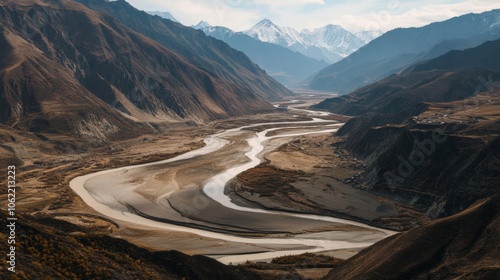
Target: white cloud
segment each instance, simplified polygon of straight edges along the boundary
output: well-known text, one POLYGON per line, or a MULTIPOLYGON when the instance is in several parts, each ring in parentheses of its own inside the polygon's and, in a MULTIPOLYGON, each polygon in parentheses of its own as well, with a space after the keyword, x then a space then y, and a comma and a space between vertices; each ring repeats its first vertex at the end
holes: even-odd
POLYGON ((335 0, 193 0, 172 1, 151 0, 127 0, 133 5, 144 10, 156 10, 169 11, 182 23, 186 25, 193 25, 204 19, 213 25, 222 25, 238 31, 248 29, 263 18, 268 18, 280 25, 290 26, 299 29, 320 27, 329 24, 338 24, 352 31, 372 29, 381 29, 385 31, 398 27, 419 27, 436 21, 440 21, 471 12, 482 12, 500 7, 499 1, 477 0, 444 0, 394 1, 372 0, 357 1, 335 0))
POLYGON ((352 31, 379 29, 386 31, 399 27, 419 27, 433 22, 446 20, 450 18, 472 12, 477 13, 491 10, 496 8, 500 8, 500 3, 493 1, 478 0, 468 1, 463 1, 456 3, 449 3, 451 1, 442 1, 448 3, 434 4, 438 1, 424 1, 398 2, 400 1, 385 2, 385 5, 381 5, 376 1, 369 1, 352 3, 344 3, 340 5, 326 5, 323 9, 319 9, 306 14, 298 14, 291 20, 283 19, 284 24, 295 26, 297 28, 311 28, 323 26, 327 24, 338 24, 352 31), (369 2, 373 5, 369 7, 369 2))
POLYGON ((241 9, 241 4, 245 1, 239 0, 191 0, 173 1, 151 0, 126 0, 131 4, 136 7, 143 10, 153 10, 168 11, 177 19, 182 23, 189 26, 196 24, 203 19, 214 25, 220 25, 235 29, 239 29, 242 26, 249 26, 259 19, 259 11, 251 8, 241 9))
MULTIPOLYGON (((301 7, 307 5, 317 4, 321 5, 325 5, 325 1, 323 0, 269 0, 252 0, 254 1, 249 1, 247 2, 252 2, 255 4, 265 5, 269 7, 273 10, 275 11, 279 11, 281 9, 293 9, 299 7, 301 7)), ((245 2, 241 0, 240 0, 240 2, 245 2)))

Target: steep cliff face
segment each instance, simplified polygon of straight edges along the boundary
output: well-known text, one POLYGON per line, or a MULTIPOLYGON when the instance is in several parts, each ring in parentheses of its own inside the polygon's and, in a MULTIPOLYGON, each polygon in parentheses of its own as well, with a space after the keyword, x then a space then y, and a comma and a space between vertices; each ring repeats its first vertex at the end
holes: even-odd
MULTIPOLYGON (((235 58, 225 54, 224 51, 242 56, 223 43, 212 39, 213 43, 205 45, 205 52, 217 52, 219 61, 228 61, 224 70, 219 62, 212 69, 210 65, 194 65, 184 57, 143 35, 131 30, 109 15, 96 12, 81 4, 74 1, 24 0, 20 1, 5 1, 0 7, 0 21, 2 25, 0 37, 2 52, 0 59, 0 99, 2 100, 0 118, 1 123, 23 130, 31 131, 60 132, 101 137, 117 134, 131 133, 137 135, 151 130, 146 122, 201 122, 233 116, 273 110, 272 106, 264 100, 264 92, 277 95, 289 92, 253 65, 245 65, 245 58, 237 68, 235 58), (231 71, 235 76, 243 70, 241 80, 249 77, 247 66, 262 75, 253 75, 252 87, 215 72, 231 71), (267 82, 274 84, 275 88, 261 86, 267 82)), ((201 33, 196 36, 184 38, 184 44, 204 44, 196 41, 201 33)))
POLYGON ((471 126, 465 126, 455 130, 453 124, 444 129, 438 125, 416 125, 404 126, 388 125, 369 129, 363 136, 346 142, 345 147, 358 156, 366 160, 367 166, 363 175, 365 179, 361 187, 382 196, 390 198, 404 203, 426 212, 429 217, 434 219, 456 213, 464 209, 479 199, 490 196, 499 191, 500 180, 497 175, 500 170, 500 160, 497 155, 500 154, 500 139, 497 134, 468 134, 467 130, 471 126))

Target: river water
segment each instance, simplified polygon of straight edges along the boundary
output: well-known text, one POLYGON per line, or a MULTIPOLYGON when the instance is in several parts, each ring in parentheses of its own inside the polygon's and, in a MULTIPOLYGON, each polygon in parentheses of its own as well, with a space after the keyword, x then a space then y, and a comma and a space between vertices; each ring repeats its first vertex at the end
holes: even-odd
MULTIPOLYGON (((227 130, 205 138, 205 146, 170 159, 157 162, 107 170, 75 178, 70 183, 70 187, 91 207, 108 218, 129 222, 145 227, 175 231, 187 232, 206 237, 247 244, 263 244, 309 246, 309 249, 293 250, 278 250, 269 252, 237 255, 217 256, 216 258, 223 263, 236 263, 251 260, 263 260, 285 255, 367 247, 375 242, 395 233, 356 222, 325 216, 287 213, 283 212, 244 207, 234 204, 228 196, 224 194, 224 187, 226 183, 240 173, 257 166, 262 162, 258 156, 264 149, 266 141, 276 138, 335 132, 343 124, 336 124, 329 120, 314 117, 312 121, 282 122, 275 122, 255 124, 227 130), (182 161, 213 153, 221 149, 230 143, 224 136, 249 128, 253 128, 261 126, 284 125, 293 125, 285 128, 298 128, 304 125, 311 129, 311 124, 315 124, 320 130, 295 133, 283 133, 268 137, 269 133, 283 128, 270 128, 256 133, 246 140, 250 148, 245 154, 248 159, 246 163, 228 169, 214 176, 204 184, 203 191, 208 197, 230 209, 248 213, 262 213, 274 215, 283 215, 305 219, 352 225, 363 227, 368 231, 357 231, 349 232, 333 231, 311 234, 301 234, 286 238, 249 238, 227 234, 151 220, 134 214, 126 210, 116 198, 116 191, 106 193, 106 186, 96 192, 86 187, 86 183, 90 180, 101 180, 103 187, 108 183, 110 179, 138 168, 182 161)), ((120 196, 132 194, 135 189, 131 188, 120 189, 120 196)), ((311 112, 316 116, 323 116, 327 113, 311 112)))

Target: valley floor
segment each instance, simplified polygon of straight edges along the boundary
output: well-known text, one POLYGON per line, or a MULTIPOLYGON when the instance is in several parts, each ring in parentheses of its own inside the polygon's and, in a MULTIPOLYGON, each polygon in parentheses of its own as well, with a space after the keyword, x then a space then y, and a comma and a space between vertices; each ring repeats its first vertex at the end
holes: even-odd
MULTIPOLYGON (((309 120, 307 113, 299 110, 291 110, 287 112, 238 118, 195 127, 183 126, 171 128, 165 135, 157 136, 150 135, 138 139, 111 143, 107 149, 88 149, 84 154, 75 147, 75 153, 60 154, 53 151, 48 153, 39 148, 46 144, 42 141, 27 146, 25 142, 11 143, 15 156, 27 163, 19 169, 18 211, 31 214, 42 220, 48 218, 70 222, 86 229, 88 233, 102 233, 127 240, 135 244, 155 251, 176 250, 192 255, 197 254, 217 256, 266 252, 283 249, 283 245, 241 243, 206 237, 190 233, 149 228, 122 221, 110 220, 86 205, 67 185, 74 177, 102 170, 167 159, 204 146, 203 138, 221 130, 255 123, 285 121, 309 120), (35 152, 37 161, 32 159, 35 152)), ((395 229, 410 228, 424 221, 423 215, 413 210, 393 202, 381 199, 365 191, 356 189, 349 185, 356 182, 357 175, 363 167, 363 163, 335 146, 338 139, 329 134, 322 134, 273 139, 262 155, 263 163, 241 174, 229 184, 228 193, 238 205, 291 212, 318 214, 354 220, 380 227, 395 229)), ((190 177, 185 170, 171 170, 158 176, 158 183, 169 182, 174 172, 177 179, 190 177), (176 175, 183 172, 184 176, 176 175)), ((360 250, 353 248, 321 253, 340 258, 349 258, 360 250)), ((344 225, 342 229, 337 225, 334 230, 354 233, 361 229, 354 226, 344 225)), ((312 233, 334 229, 330 227, 321 230, 305 227, 302 233, 312 233)), ((201 183, 203 179, 202 164, 195 167, 201 183)), ((287 246, 287 250, 306 249, 302 246, 287 246)), ((344 122, 344 117, 330 117, 344 122)), ((322 268, 323 276, 329 269, 322 268)))

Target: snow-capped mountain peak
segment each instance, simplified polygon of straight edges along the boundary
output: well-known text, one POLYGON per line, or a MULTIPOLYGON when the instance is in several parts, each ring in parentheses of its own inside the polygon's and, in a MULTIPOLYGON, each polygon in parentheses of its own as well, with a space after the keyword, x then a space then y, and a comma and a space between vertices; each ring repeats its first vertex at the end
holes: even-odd
POLYGON ((297 31, 296 29, 289 27, 282 27, 275 24, 268 19, 264 19, 245 32, 247 35, 264 42, 273 43, 290 49, 294 51, 298 51, 306 55, 319 60, 324 60, 333 63, 355 51, 364 45, 364 41, 360 39, 355 35, 338 25, 334 25, 330 24, 326 26, 317 29, 297 31))
POLYGON ((192 28, 200 30, 202 30, 205 34, 216 38, 220 38, 225 36, 227 35, 232 36, 235 32, 228 28, 220 26, 214 26, 210 25, 207 21, 202 20, 196 25, 192 26, 192 28))
POLYGON ((269 19, 264 19, 251 28, 244 32, 248 35, 261 41, 271 43, 277 44, 286 47, 290 47, 297 43, 301 44, 302 40, 298 31, 292 28, 288 27, 281 27, 275 24, 269 19))
POLYGON ((270 20, 265 18, 255 25, 255 27, 266 26, 275 26, 275 24, 270 20))
POLYGON ((202 29, 213 26, 211 25, 206 21, 203 20, 201 21, 197 24, 194 26, 192 27, 195 29, 202 29))
POLYGON ((307 46, 313 46, 322 48, 339 55, 342 57, 346 57, 346 56, 360 48, 364 44, 360 39, 350 32, 346 30, 340 26, 336 25, 328 25, 324 27, 311 30, 304 30, 301 32, 301 36, 306 43, 307 41, 307 46))

